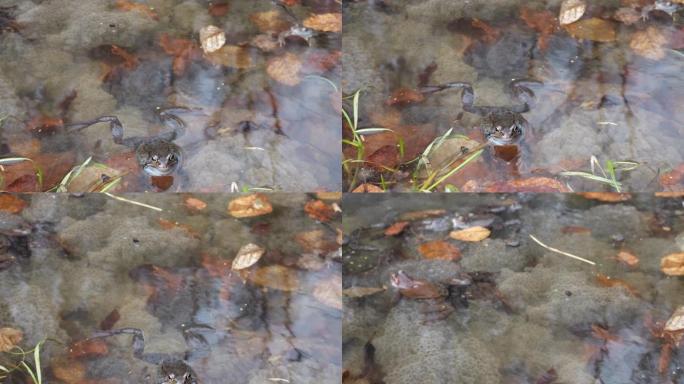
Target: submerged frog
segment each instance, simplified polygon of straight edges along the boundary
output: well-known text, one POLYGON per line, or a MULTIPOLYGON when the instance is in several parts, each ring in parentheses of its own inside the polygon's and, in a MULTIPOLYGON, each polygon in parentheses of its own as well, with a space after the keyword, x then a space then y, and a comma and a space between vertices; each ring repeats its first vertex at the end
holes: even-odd
POLYGON ((180 168, 183 156, 182 149, 173 142, 185 132, 185 122, 174 113, 187 110, 183 108, 171 108, 162 110, 158 113, 159 119, 172 130, 163 132, 151 137, 123 137, 124 131, 122 123, 116 116, 103 116, 89 121, 74 123, 67 125, 67 131, 78 131, 99 123, 109 123, 114 143, 128 147, 135 151, 137 163, 145 173, 151 176, 165 176, 173 173, 180 168))
MULTIPOLYGON (((189 351, 184 354, 144 353, 144 335, 141 329, 133 328, 121 328, 96 333, 90 338, 104 338, 112 336, 126 334, 134 336, 132 345, 134 357, 138 359, 158 366, 158 371, 156 376, 151 381, 145 381, 145 383, 156 384, 199 384, 197 375, 187 361, 191 355, 189 351)), ((191 342, 200 343, 201 347, 207 348, 207 341, 193 329, 189 327, 183 328, 183 334, 189 345, 191 342)), ((205 329, 210 327, 202 326, 205 329)))
POLYGON ((481 272, 459 273, 446 281, 432 282, 411 278, 405 271, 400 270, 390 275, 390 284, 397 289, 400 296, 408 299, 425 301, 427 305, 422 312, 426 315, 425 323, 446 319, 458 307, 469 307, 469 300, 486 298, 493 299, 500 303, 506 310, 510 309, 500 293, 496 287, 494 274, 489 272, 481 272))
POLYGON ((522 139, 530 128, 529 123, 522 114, 529 111, 535 96, 529 86, 540 82, 527 80, 514 80, 509 85, 511 92, 522 104, 507 106, 474 106, 474 92, 471 84, 464 82, 456 82, 439 85, 428 86, 421 89, 422 93, 429 94, 449 89, 462 89, 462 96, 463 110, 480 116, 481 118, 477 126, 481 130, 484 137, 490 145, 494 147, 494 153, 500 158, 508 162, 519 159, 520 151, 517 147, 511 156, 508 152, 495 147, 510 147, 524 144, 522 139))

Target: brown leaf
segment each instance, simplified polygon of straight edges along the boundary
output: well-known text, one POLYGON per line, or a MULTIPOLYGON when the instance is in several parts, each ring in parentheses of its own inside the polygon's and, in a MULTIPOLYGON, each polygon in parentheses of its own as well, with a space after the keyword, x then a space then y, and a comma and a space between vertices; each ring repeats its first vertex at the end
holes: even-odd
POLYGON ((313 295, 317 300, 325 305, 338 310, 342 311, 342 277, 336 274, 327 279, 321 281, 316 284, 313 289, 313 295))
POLYGON ((189 225, 180 223, 176 221, 167 220, 159 217, 158 222, 161 228, 165 230, 171 230, 177 228, 194 238, 200 238, 200 233, 189 225))
POLYGON ((139 12, 154 20, 159 20, 157 13, 150 7, 146 5, 132 2, 128 0, 116 0, 115 6, 120 10, 127 11, 134 11, 139 12))
POLYGON ((489 229, 479 226, 475 226, 468 228, 464 229, 450 232, 449 236, 453 239, 466 242, 478 242, 488 238, 491 233, 489 229))
POLYGON ((409 221, 420 220, 428 218, 439 217, 446 215, 446 210, 440 209, 431 209, 433 210, 428 210, 414 211, 406 212, 400 215, 399 220, 409 221))
POLYGON ((272 212, 273 208, 266 195, 257 193, 232 199, 228 206, 228 212, 231 216, 239 218, 261 216, 272 212))
POLYGON ((248 48, 232 45, 226 45, 213 52, 208 53, 204 56, 208 61, 215 65, 219 65, 232 68, 243 69, 251 68, 254 64, 248 48))
POLYGON ((327 232, 319 229, 320 230, 314 230, 298 233, 295 237, 295 241, 307 252, 314 252, 324 254, 337 250, 339 247, 335 241, 331 239, 327 232))
POLYGON ((599 201, 604 202, 621 202, 628 201, 632 198, 631 194, 627 193, 607 192, 582 192, 584 193, 577 193, 582 196, 586 199, 599 201))
POLYGON ((26 201, 15 195, 3 193, 4 194, 0 194, 0 211, 6 212, 14 214, 20 213, 27 205, 26 201))
POLYGON ((316 192, 316 198, 322 200, 327 200, 338 201, 343 197, 342 192, 316 192))
POLYGON ((595 324, 594 323, 591 327, 592 331, 592 336, 598 339, 602 340, 606 342, 610 341, 615 342, 617 342, 621 339, 616 335, 614 335, 609 332, 609 330, 595 324))
POLYGON ((639 55, 652 60, 659 60, 665 57, 667 40, 665 34, 655 27, 649 26, 646 30, 638 31, 633 34, 630 43, 630 48, 639 55))
POLYGON ((612 278, 606 275, 597 272, 596 278, 599 285, 605 287, 621 287, 627 290, 632 296, 637 297, 641 297, 637 290, 626 282, 620 279, 612 278))
POLYGON ((76 359, 98 357, 104 356, 108 354, 108 347, 106 343, 103 339, 86 339, 84 340, 78 341, 71 344, 68 349, 69 355, 72 358, 76 359))
POLYGON ((636 267, 639 263, 639 261, 640 261, 638 257, 628 252, 624 251, 620 251, 616 257, 620 262, 632 268, 636 267))
POLYGON ((201 264, 207 271, 211 277, 221 277, 225 276, 230 273, 232 269, 232 265, 228 260, 222 259, 206 253, 203 253, 202 256, 201 264))
POLYGON ((252 14, 249 17, 250 21, 256 25, 260 32, 264 33, 269 32, 275 33, 279 33, 289 29, 290 27, 290 23, 283 19, 281 13, 275 10, 271 10, 273 11, 260 12, 252 14))
POLYGON ((557 23, 555 17, 551 12, 546 10, 542 11, 538 11, 525 7, 521 7, 520 16, 527 26, 539 33, 538 42, 539 48, 543 50, 547 48, 549 38, 557 28, 557 23))
POLYGON ((425 100, 425 96, 419 91, 408 88, 400 88, 395 90, 390 97, 385 103, 390 106, 397 105, 403 106, 406 105, 420 103, 425 100))
POLYGON ((139 63, 137 57, 131 54, 124 49, 116 45, 111 45, 111 52, 123 60, 122 66, 127 69, 131 70, 137 67, 139 63))
POLYGON ((159 43, 163 50, 168 54, 174 57, 172 64, 173 73, 178 76, 180 76, 184 74, 190 60, 196 57, 195 52, 196 45, 192 40, 184 39, 173 39, 168 36, 168 34, 162 34, 159 43))
POLYGON ((229 5, 228 2, 218 2, 216 3, 211 3, 209 6, 208 11, 211 16, 218 17, 224 16, 228 13, 229 9, 229 5))
POLYGON ((86 368, 84 363, 76 360, 70 359, 58 358, 53 360, 50 366, 53 375, 60 381, 67 384, 82 384, 82 382, 85 378, 86 374, 86 368))
POLYGON ((47 116, 42 115, 38 115, 30 120, 27 124, 26 127, 29 131, 36 135, 46 135, 55 133, 59 129, 64 126, 63 120, 59 118, 55 118, 47 116))
POLYGON ((184 204, 186 208, 192 211, 200 211, 204 210, 207 206, 207 204, 203 201, 199 199, 192 197, 188 197, 184 200, 184 204))
POLYGON ((331 220, 335 215, 335 211, 333 207, 324 203, 323 201, 319 200, 313 200, 306 203, 304 207, 304 211, 306 212, 309 217, 315 220, 323 222, 327 222, 331 220))
POLYGON ((559 16, 559 23, 562 25, 570 24, 575 22, 581 18, 584 14, 586 9, 586 4, 584 0, 564 0, 561 5, 559 16))
POLYGON ((590 234, 591 232, 590 228, 579 226, 565 226, 561 229, 561 233, 566 234, 590 234))
POLYGON ((396 167, 400 163, 399 154, 399 150, 397 145, 386 145, 369 154, 366 159, 367 163, 374 168, 384 172, 387 168, 392 169, 396 167))
POLYGON ((471 180, 465 183, 460 190, 463 192, 486 192, 490 193, 497 192, 532 192, 536 193, 553 192, 572 192, 562 183, 555 179, 544 177, 532 177, 528 178, 511 180, 504 182, 489 182, 481 184, 476 180, 471 180))
POLYGON ((618 21, 626 25, 631 25, 636 23, 641 20, 641 13, 633 8, 629 7, 621 7, 614 13, 613 18, 618 21))
POLYGON ((0 352, 8 352, 19 345, 23 338, 23 332, 17 329, 6 327, 0 329, 0 352))
POLYGON ((684 198, 684 191, 677 192, 671 191, 673 192, 656 192, 655 191, 654 196, 660 198, 684 198))
POLYGON ((354 298, 359 298, 369 296, 378 293, 386 291, 386 287, 362 287, 356 286, 358 287, 353 287, 345 289, 342 292, 344 296, 354 298))
POLYGON ((668 172, 662 174, 659 179, 660 184, 665 187, 671 187, 680 184, 684 181, 684 164, 681 164, 674 169, 668 172))
POLYGON ((407 221, 398 221, 391 225, 390 227, 386 228, 384 232, 385 236, 395 236, 401 234, 404 230, 410 223, 407 221))
POLYGON ((357 186, 353 191, 352 189, 352 193, 381 193, 385 192, 383 189, 375 185, 368 183, 364 183, 357 186))
POLYGON ((265 249, 253 243, 249 243, 241 247, 232 263, 232 270, 239 270, 247 268, 253 265, 259 261, 265 252, 265 249))
POLYGON ((100 330, 108 330, 112 329, 115 324, 120 320, 120 314, 118 310, 114 309, 100 322, 99 327, 100 330))
POLYGON ((578 21, 572 24, 564 25, 564 27, 571 36, 576 39, 588 40, 600 42, 608 42, 615 41, 617 37, 614 23, 609 21, 597 18, 591 18, 578 21))
POLYGON ((455 246, 447 242, 443 241, 436 240, 420 244, 418 250, 423 257, 427 259, 452 260, 457 260, 461 258, 461 253, 459 249, 455 246))
POLYGON ((494 43, 499 37, 501 33, 499 30, 478 19, 472 19, 472 27, 482 30, 483 34, 478 37, 483 41, 488 44, 494 43))
POLYGON ((675 253, 666 256, 661 259, 661 271, 665 274, 671 276, 684 276, 684 253, 675 253))
POLYGON ((296 271, 280 265, 269 265, 271 266, 262 267, 257 269, 248 275, 248 280, 258 285, 265 287, 283 291, 293 291, 297 289, 299 285, 299 283, 296 271))
POLYGON ((283 55, 270 59, 265 70, 269 76, 280 83, 290 86, 295 86, 301 82, 300 72, 302 64, 298 57, 291 53, 288 52, 283 55))
POLYGON ((673 347, 672 344, 667 343, 662 345, 658 364, 658 371, 662 376, 666 373, 670 364, 672 352, 673 347))
POLYGON ((302 22, 305 27, 324 32, 341 32, 342 28, 342 13, 326 13, 324 14, 315 14, 309 17, 302 22))

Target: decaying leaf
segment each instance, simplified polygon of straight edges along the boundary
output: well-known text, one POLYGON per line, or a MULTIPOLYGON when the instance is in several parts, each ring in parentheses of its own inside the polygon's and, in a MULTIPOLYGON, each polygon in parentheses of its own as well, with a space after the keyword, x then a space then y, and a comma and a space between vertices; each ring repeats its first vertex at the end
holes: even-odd
POLYGON ((412 211, 404 213, 400 215, 399 219, 405 221, 409 221, 420 220, 428 218, 439 217, 446 215, 446 210, 440 209, 431 209, 433 210, 412 211))
POLYGON ((306 203, 304 207, 304 211, 306 212, 309 217, 315 220, 323 222, 327 222, 331 220, 336 214, 334 208, 320 200, 313 200, 306 203))
POLYGON ((150 7, 144 4, 137 3, 127 0, 116 0, 115 6, 120 10, 127 11, 134 11, 139 12, 149 17, 154 20, 158 20, 159 18, 156 12, 150 7))
POLYGON ((369 296, 378 293, 386 291, 387 287, 364 287, 356 286, 358 287, 353 287, 345 289, 342 292, 344 296, 352 298, 359 298, 369 296))
POLYGON ((419 103, 425 100, 425 96, 420 92, 416 90, 408 88, 403 87, 394 91, 386 102, 387 105, 400 105, 400 106, 419 103))
POLYGON ((11 194, 0 194, 0 211, 6 212, 14 214, 20 213, 27 205, 26 201, 15 195, 11 194))
POLYGON ((337 201, 341 199, 342 197, 342 193, 340 192, 316 192, 316 198, 322 200, 333 200, 337 201))
POLYGON ((328 235, 326 231, 320 229, 318 230, 314 230, 298 233, 295 237, 295 241, 307 252, 314 252, 324 254, 334 251, 340 246, 328 235))
POLYGON ((559 21, 561 25, 571 24, 578 20, 584 15, 586 8, 586 4, 584 0, 564 0, 561 5, 559 16, 559 21))
POLYGON ((172 64, 173 73, 178 76, 183 75, 191 59, 195 57, 196 46, 193 40, 172 38, 166 34, 162 34, 160 38, 159 43, 163 50, 174 58, 172 64))
POLYGON ((199 199, 192 197, 187 197, 184 201, 184 203, 185 207, 192 211, 201 211, 205 209, 207 207, 207 203, 199 199))
POLYGON ((592 332, 592 336, 596 338, 607 342, 608 341, 617 342, 621 339, 616 335, 613 335, 609 330, 600 326, 596 324, 591 325, 592 332))
POLYGON ((290 29, 290 23, 283 18, 281 13, 275 10, 271 11, 261 12, 255 13, 250 15, 249 19, 256 25, 260 32, 271 32, 278 33, 290 29))
POLYGON ((450 243, 443 241, 437 240, 420 244, 418 248, 419 253, 426 259, 452 260, 456 260, 460 259, 461 255, 460 249, 450 243))
POLYGON ((214 2, 209 5, 209 6, 208 10, 210 15, 215 17, 219 17, 224 16, 228 13, 229 9, 229 5, 228 2, 214 2))
POLYGON ((252 57, 248 48, 232 45, 224 45, 223 47, 213 52, 205 54, 205 58, 214 65, 219 65, 239 69, 244 69, 251 68, 254 64, 252 57))
POLYGON ((325 305, 338 310, 342 311, 342 279, 340 275, 334 275, 329 278, 319 282, 314 286, 313 295, 317 300, 325 305))
POLYGON ((633 34, 630 43, 630 48, 639 55, 652 60, 659 60, 665 57, 666 51, 667 38, 661 30, 650 25, 646 30, 638 31, 633 34))
POLYGON ((614 23, 613 22, 597 18, 591 18, 578 21, 564 26, 566 30, 573 38, 601 42, 611 42, 616 40, 617 36, 614 23))
POLYGON ((232 269, 232 265, 228 260, 217 257, 213 255, 204 252, 201 256, 201 264, 208 272, 209 276, 214 277, 221 277, 225 276, 230 273, 232 269))
POLYGON ((257 245, 252 243, 248 243, 240 248, 235 258, 232 263, 232 270, 239 270, 247 268, 253 265, 258 262, 265 252, 265 249, 257 245))
POLYGON ((664 326, 663 330, 669 332, 675 332, 684 331, 684 306, 679 306, 674 312, 668 320, 664 326))
POLYGON ((684 182, 684 164, 680 164, 680 165, 670 171, 663 173, 659 178, 659 183, 664 187, 671 187, 675 186, 684 182))
POLYGON ((404 230, 410 223, 407 221, 398 221, 391 225, 390 227, 386 228, 384 232, 385 236, 395 236, 401 234, 404 230))
POLYGON ((361 184, 352 191, 352 193, 381 193, 385 192, 383 189, 373 184, 368 183, 364 183, 362 184, 361 184))
POLYGON ((305 27, 324 32, 340 32, 342 29, 342 13, 326 13, 324 14, 316 14, 309 17, 302 22, 305 27))
POLYGON ((202 48, 205 53, 209 53, 214 52, 218 50, 225 45, 226 40, 225 33, 222 29, 212 25, 210 25, 200 29, 199 33, 199 37, 202 48))
POLYGON ((300 83, 301 79, 299 72, 301 71, 302 64, 299 58, 295 55, 289 52, 269 60, 266 69, 266 71, 271 78, 283 84, 290 86, 294 86, 300 83))
POLYGON ((248 279, 255 284, 265 287, 285 291, 293 291, 297 289, 299 285, 299 283, 296 271, 280 265, 269 265, 271 266, 262 267, 257 269, 252 273, 248 275, 248 279))
POLYGON ((273 208, 266 195, 257 193, 232 199, 228 206, 228 213, 234 217, 241 218, 261 216, 272 212, 273 208))
POLYGON ((538 41, 538 45, 541 50, 545 50, 548 46, 548 42, 551 36, 557 28, 558 24, 554 16, 550 11, 544 10, 540 11, 531 9, 526 7, 521 7, 520 14, 521 19, 526 23, 526 25, 539 33, 538 41))
POLYGON ((70 357, 75 359, 86 358, 98 357, 106 355, 109 353, 108 347, 106 343, 103 339, 86 339, 79 341, 75 342, 70 345, 68 351, 70 357))
POLYGON ((112 45, 111 50, 112 54, 117 56, 123 60, 122 66, 125 68, 130 70, 136 68, 139 62, 136 56, 130 53, 124 49, 116 45, 112 45))
POLYGON ((68 384, 77 384, 82 383, 86 375, 86 368, 83 362, 72 359, 57 358, 53 360, 50 366, 52 372, 55 377, 62 382, 68 384))
POLYGON ((486 192, 490 193, 497 192, 528 192, 539 193, 562 192, 572 192, 565 184, 555 179, 546 177, 529 177, 531 178, 515 179, 504 182, 494 182, 481 184, 476 180, 470 180, 462 186, 461 191, 470 193, 479 192, 486 192))
POLYGON ((165 230, 179 229, 187 234, 191 237, 196 238, 200 238, 200 233, 189 225, 180 223, 176 221, 167 220, 159 217, 158 222, 161 228, 165 230))
POLYGON ((629 201, 632 197, 630 193, 605 192, 585 192, 581 193, 577 193, 586 199, 612 203, 619 202, 629 201))
POLYGON ((399 164, 400 160, 400 153, 397 145, 385 145, 368 155, 366 158, 367 163, 372 167, 381 171, 388 169, 393 169, 399 164))
POLYGON ((466 242, 478 242, 488 238, 491 232, 488 228, 478 226, 468 228, 464 229, 450 232, 449 236, 453 239, 466 242))
POLYGON ((632 296, 636 297, 640 297, 640 295, 636 289, 632 286, 626 282, 620 279, 613 278, 609 276, 599 273, 597 273, 596 278, 597 282, 600 286, 607 287, 621 287, 628 291, 632 296))
POLYGON ((661 259, 661 270, 664 274, 672 276, 684 276, 684 253, 675 253, 666 256, 661 259))
POLYGON ((620 262, 632 268, 636 267, 639 263, 639 258, 636 256, 628 252, 624 251, 620 251, 616 257, 620 262))
POLYGON ((17 329, 6 327, 0 329, 0 352, 7 352, 19 345, 23 338, 23 332, 17 329))

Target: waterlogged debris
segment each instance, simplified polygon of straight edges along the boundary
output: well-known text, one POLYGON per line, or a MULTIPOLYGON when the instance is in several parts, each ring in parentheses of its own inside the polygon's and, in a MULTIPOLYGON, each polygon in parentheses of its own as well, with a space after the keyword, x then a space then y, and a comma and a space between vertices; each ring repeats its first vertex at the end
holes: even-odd
POLYGON ((540 376, 535 382, 535 384, 551 384, 555 382, 558 378, 558 374, 554 368, 550 368, 550 369, 540 376))
POLYGON ((171 38, 166 34, 162 34, 159 41, 159 44, 166 53, 174 58, 172 64, 173 73, 178 76, 180 76, 184 74, 190 60, 195 57, 195 44, 192 40, 171 38))
POLYGON ((9 194, 0 194, 0 211, 6 212, 14 214, 20 213, 27 205, 27 202, 15 195, 9 194))
POLYGON ((584 0, 564 0, 561 5, 559 16, 559 23, 562 25, 570 24, 575 22, 579 20, 584 14, 586 10, 586 4, 584 0))
POLYGON ((185 207, 192 211, 196 211, 196 212, 204 210, 207 206, 207 203, 199 199, 192 197, 187 197, 184 201, 184 203, 185 207))
POLYGON ((425 101, 425 96, 420 92, 416 90, 408 88, 403 87, 394 91, 386 102, 386 104, 390 106, 397 105, 402 106, 419 103, 425 101))
POLYGON ((199 37, 202 48, 205 53, 210 53, 216 51, 225 45, 226 39, 225 32, 221 29, 213 25, 209 25, 200 29, 199 33, 199 37))
POLYGON ((461 258, 461 254, 460 249, 455 246, 454 245, 444 241, 437 240, 421 244, 418 248, 419 253, 426 259, 453 260, 457 260, 461 258))
POLYGON ((295 270, 279 265, 269 265, 271 266, 262 267, 249 274, 246 278, 255 284, 265 287, 288 292, 296 290, 299 285, 297 274, 295 270))
POLYGON ((613 22, 597 18, 591 18, 578 21, 572 24, 566 25, 564 27, 571 36, 576 39, 587 40, 599 42, 610 42, 615 41, 617 37, 614 23, 613 22))
POLYGON ((684 182, 684 164, 681 164, 672 170, 664 173, 659 177, 659 181, 660 185, 664 187, 669 188, 673 187, 684 182))
POLYGON ((83 383, 86 375, 86 368, 84 363, 73 359, 62 359, 55 359, 50 366, 52 374, 60 381, 67 384, 76 384, 83 383))
POLYGON ((434 209, 430 210, 414 211, 403 213, 399 218, 400 220, 407 221, 421 220, 424 219, 444 216, 446 214, 446 210, 440 209, 434 209))
POLYGON ((331 278, 323 280, 316 284, 313 289, 313 295, 317 300, 325 305, 338 310, 342 311, 342 279, 340 275, 333 275, 331 278))
POLYGON ((313 200, 306 203, 304 207, 304 211, 306 212, 309 217, 315 220, 323 222, 328 222, 334 217, 336 213, 334 207, 326 204, 320 200, 313 200))
POLYGON ((393 224, 384 231, 385 236, 395 236, 401 234, 404 230, 410 223, 407 221, 400 221, 393 224))
POLYGON ((206 269, 210 277, 221 277, 225 276, 232 271, 232 264, 227 260, 206 253, 201 254, 201 263, 202 267, 206 269))
POLYGON ((448 235, 453 239, 466 242, 478 242, 483 240, 489 237, 491 233, 489 229, 479 226, 476 226, 457 231, 453 231, 448 235))
POLYGON ((316 14, 309 17, 303 21, 304 27, 310 28, 318 31, 325 32, 340 32, 342 29, 342 13, 326 13, 324 14, 316 14))
POLYGON ((251 68, 254 64, 248 48, 232 45, 226 45, 213 52, 205 54, 205 58, 214 65, 218 65, 226 67, 230 67, 238 69, 244 69, 251 68))
POLYGON ((148 6, 144 4, 137 3, 127 0, 116 0, 115 5, 117 9, 125 11, 135 11, 141 13, 154 20, 159 20, 157 13, 153 9, 153 8, 148 6))
POLYGON ((211 16, 218 17, 225 16, 228 12, 230 8, 228 2, 214 2, 209 5, 208 11, 211 16))
POLYGON ((622 202, 631 200, 632 196, 628 193, 608 192, 586 192, 582 193, 577 193, 586 199, 612 203, 622 202))
POLYGON ((317 199, 324 200, 339 200, 343 197, 341 192, 316 192, 315 196, 316 196, 317 199))
POLYGON ((636 267, 639 263, 640 261, 638 257, 628 252, 624 251, 620 251, 617 256, 616 255, 617 260, 631 268, 632 268, 636 267))
POLYGON ((139 62, 136 56, 130 53, 123 48, 116 45, 112 45, 111 50, 112 54, 120 58, 123 62, 121 65, 126 69, 130 70, 134 69, 138 66, 139 62))
POLYGON ((621 7, 614 13, 613 18, 618 21, 626 25, 631 25, 636 23, 641 20, 641 13, 633 8, 629 7, 621 7))
POLYGON ((520 17, 526 24, 526 25, 539 33, 538 41, 538 45, 541 50, 545 50, 548 46, 548 41, 557 28, 557 23, 554 16, 551 12, 546 10, 540 11, 534 10, 523 6, 520 11, 520 17))
POLYGON ((651 26, 646 29, 647 30, 638 31, 633 34, 629 44, 633 51, 639 55, 652 60, 659 60, 665 57, 666 51, 667 38, 661 30, 655 27, 651 26))
POLYGON ((158 222, 161 228, 165 230, 179 229, 187 234, 191 237, 196 238, 200 238, 200 233, 189 225, 180 223, 176 221, 167 220, 159 217, 158 222))
POLYGON ((85 339, 73 343, 68 347, 69 356, 74 359, 89 358, 104 356, 109 353, 108 347, 105 341, 101 339, 85 339))
POLYGON ((671 276, 684 276, 684 253, 675 253, 666 256, 661 259, 661 271, 665 274, 671 276))
POLYGON ((605 342, 611 341, 612 342, 617 342, 621 339, 616 335, 612 334, 609 330, 600 326, 596 324, 592 324, 591 328, 592 330, 592 337, 596 338, 605 342))
POLYGON ((232 270, 241 270, 249 267, 257 263, 261 258, 265 252, 265 249, 253 243, 249 243, 241 247, 238 252, 236 257, 232 263, 232 270))
POLYGON ((596 276, 596 280, 599 285, 603 287, 621 287, 628 291, 630 295, 638 298, 640 295, 638 291, 632 286, 623 280, 614 278, 597 272, 596 276))
POLYGON ((289 29, 290 27, 290 23, 283 19, 282 15, 279 11, 271 10, 273 11, 260 12, 254 13, 249 16, 250 21, 256 25, 260 32, 264 33, 269 32, 279 33, 289 29))
POLYGON ((298 233, 295 237, 295 241, 307 252, 315 252, 321 254, 326 254, 339 248, 339 245, 323 230, 320 229, 298 233))
POLYGON ((373 295, 387 290, 387 288, 383 286, 384 287, 360 287, 356 286, 358 287, 353 287, 345 289, 342 292, 344 296, 352 298, 359 298, 373 295))
POLYGON ((565 227, 561 228, 561 233, 566 234, 589 234, 591 233, 591 229, 586 227, 578 226, 563 226, 565 227))
POLYGON ((8 352, 19 345, 23 338, 23 332, 20 330, 8 327, 3 327, 5 328, 0 328, 0 352, 8 352))
POLYGON ((274 58, 268 61, 266 70, 267 74, 273 79, 280 83, 290 86, 295 86, 301 82, 301 78, 299 73, 302 67, 302 63, 298 57, 291 53, 288 52, 283 55, 274 58))
POLYGON ((382 188, 370 183, 363 183, 358 186, 352 190, 352 193, 381 193, 385 192, 382 188))
POLYGON ((266 195, 256 193, 231 200, 228 206, 228 212, 232 217, 241 218, 261 216, 272 212, 273 208, 266 195))
POLYGON ((485 192, 489 193, 498 192, 528 192, 533 193, 572 192, 565 184, 555 179, 546 177, 531 177, 529 178, 515 179, 503 182, 489 182, 481 183, 476 180, 470 180, 463 185, 461 189, 462 192, 485 192))

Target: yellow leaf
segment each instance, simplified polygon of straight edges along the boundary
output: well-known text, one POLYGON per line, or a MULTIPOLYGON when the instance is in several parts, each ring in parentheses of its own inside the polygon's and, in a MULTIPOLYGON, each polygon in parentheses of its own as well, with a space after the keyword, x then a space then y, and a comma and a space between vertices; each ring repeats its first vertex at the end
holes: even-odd
POLYGON ((490 230, 484 227, 479 226, 476 226, 456 231, 452 231, 449 236, 456 240, 467 242, 478 242, 488 238, 491 232, 490 230))

